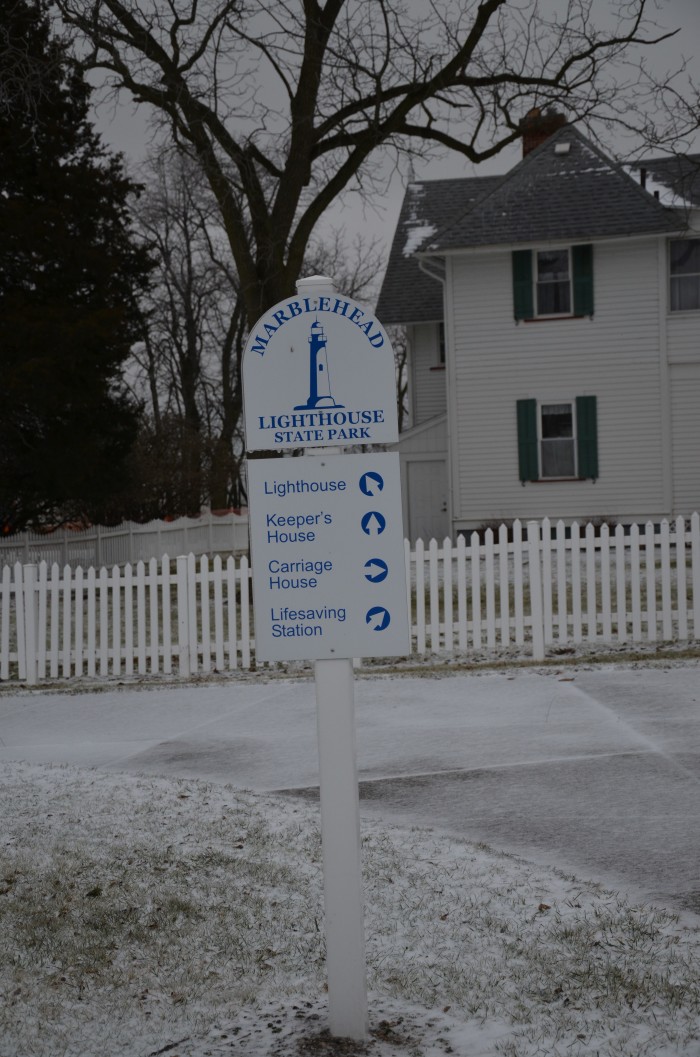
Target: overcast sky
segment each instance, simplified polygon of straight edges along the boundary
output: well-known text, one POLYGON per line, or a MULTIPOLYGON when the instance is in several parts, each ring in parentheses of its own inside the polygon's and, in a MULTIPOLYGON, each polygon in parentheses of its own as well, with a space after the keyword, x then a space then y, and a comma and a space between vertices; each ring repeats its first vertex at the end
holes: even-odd
MULTIPOLYGON (((687 61, 689 70, 695 81, 700 84, 700 0, 656 0, 658 11, 656 21, 666 29, 681 29, 676 37, 658 46, 649 54, 654 68, 659 76, 667 70, 677 68, 683 58, 687 61)), ((348 230, 376 234, 389 246, 404 192, 404 182, 397 173, 385 198, 361 207, 355 198, 335 207, 325 221, 327 227, 343 226, 348 230)), ((107 145, 124 152, 135 164, 144 157, 151 136, 145 111, 125 101, 123 106, 103 105, 97 109, 97 125, 107 145)), ((520 158, 519 148, 514 147, 476 169, 459 156, 450 155, 438 162, 416 167, 417 179, 445 178, 506 172, 520 158)), ((608 147, 614 151, 624 150, 621 144, 609 143, 608 147)), ((607 0, 599 0, 602 9, 607 6, 607 0)), ((700 139, 694 148, 700 151, 700 139)))

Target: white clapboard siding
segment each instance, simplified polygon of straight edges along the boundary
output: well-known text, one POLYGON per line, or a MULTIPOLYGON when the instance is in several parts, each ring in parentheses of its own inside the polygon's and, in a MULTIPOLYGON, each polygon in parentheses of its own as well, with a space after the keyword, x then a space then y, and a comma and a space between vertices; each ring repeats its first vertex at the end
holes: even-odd
MULTIPOLYGON (((548 648, 582 645, 697 641, 700 637, 700 515, 655 525, 610 528, 530 521, 457 539, 405 545, 407 595, 414 650, 420 655, 479 654, 525 648, 534 659, 544 659, 548 648)), ((0 573, 0 679, 36 683, 44 679, 181 675, 251 668, 254 656, 249 560, 190 555, 99 569, 40 564, 5 566, 0 573)))
POLYGON ((409 339, 412 353, 409 359, 411 378, 412 424, 417 425, 444 412, 446 408, 446 396, 445 373, 435 369, 439 364, 439 327, 437 323, 422 323, 409 328, 409 339))
MULTIPOLYGON (((605 514, 632 521, 643 511, 665 511, 665 469, 659 437, 666 416, 673 432, 674 494, 680 495, 678 512, 691 508, 697 498, 697 409, 700 396, 696 319, 688 327, 684 341, 679 337, 671 347, 696 359, 676 381, 681 364, 672 366, 670 408, 666 408, 659 389, 659 325, 663 309, 659 302, 658 239, 595 243, 594 259, 596 296, 595 317, 568 320, 561 326, 514 324, 511 251, 496 249, 453 256, 446 261, 446 292, 451 318, 449 409, 450 444, 453 460, 451 507, 455 519, 475 524, 491 522, 497 510, 499 517, 542 518, 543 488, 520 483, 517 472, 516 401, 524 396, 555 403, 582 395, 597 396, 599 449, 605 452, 605 473, 596 481, 557 482, 556 490, 557 515, 569 521, 591 514, 605 514), (562 330, 566 329, 566 355, 562 355, 562 330)), ((585 625, 587 614, 585 595, 581 614, 585 625)))

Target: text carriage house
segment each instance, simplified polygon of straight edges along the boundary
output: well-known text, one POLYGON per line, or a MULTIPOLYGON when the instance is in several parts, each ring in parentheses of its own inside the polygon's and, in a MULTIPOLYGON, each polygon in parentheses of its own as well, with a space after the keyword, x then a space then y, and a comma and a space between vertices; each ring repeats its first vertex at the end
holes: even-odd
POLYGON ((560 117, 532 112, 524 122, 523 159, 506 175, 411 183, 406 193, 376 313, 384 324, 405 325, 409 344, 409 424, 399 443, 403 476, 405 529, 410 539, 448 536, 491 522, 546 517, 568 521, 601 518, 622 523, 655 521, 700 509, 700 157, 654 159, 624 169, 560 117))

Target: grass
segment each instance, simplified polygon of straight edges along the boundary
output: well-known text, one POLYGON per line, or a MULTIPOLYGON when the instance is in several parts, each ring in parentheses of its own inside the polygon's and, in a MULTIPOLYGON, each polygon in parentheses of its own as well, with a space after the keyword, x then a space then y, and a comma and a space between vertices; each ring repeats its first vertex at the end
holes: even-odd
MULTIPOLYGON (((190 1039, 180 1056, 213 1053, 213 1034, 233 1036, 247 1009, 302 1008, 323 996, 324 968, 320 851, 316 809, 300 802, 244 794, 202 783, 6 764, 0 789, 3 835, 0 845, 0 1054, 4 1057, 67 1057, 104 1052, 131 1057, 158 1052, 168 1040, 190 1039)), ((664 909, 633 905, 620 895, 477 845, 437 837, 426 831, 365 824, 363 841, 369 982, 373 1003, 445 1013, 494 1039, 492 1052, 508 1057, 558 1057, 687 1054, 700 1051, 700 933, 664 909)), ((398 1048, 409 1057, 426 1053, 415 1040, 398 1048)))
POLYGON ((223 1013, 232 999, 242 1005, 254 998, 266 979, 280 973, 288 979, 302 963, 312 976, 322 970, 318 936, 298 928, 291 919, 308 913, 309 878, 294 869, 297 852, 285 855, 285 845, 295 849, 300 827, 291 813, 273 834, 265 823, 263 809, 250 798, 213 796, 220 811, 199 825, 202 792, 183 783, 128 782, 126 791, 112 787, 107 797, 100 778, 71 782, 49 804, 34 793, 29 811, 2 813, 15 837, 3 851, 4 898, 0 902, 0 929, 3 935, 2 990, 14 999, 0 1013, 0 1038, 17 1040, 15 1052, 59 1053, 42 1042, 45 1025, 53 1019, 69 1050, 75 1035, 90 1040, 100 1024, 111 1024, 117 1053, 120 1032, 150 1034, 151 1018, 181 1020, 178 1010, 187 1011, 188 1029, 205 1031, 211 1014, 223 1013), (281 907, 288 936, 278 943, 281 907), (56 1002, 71 1011, 69 1017, 56 1017, 56 1002))

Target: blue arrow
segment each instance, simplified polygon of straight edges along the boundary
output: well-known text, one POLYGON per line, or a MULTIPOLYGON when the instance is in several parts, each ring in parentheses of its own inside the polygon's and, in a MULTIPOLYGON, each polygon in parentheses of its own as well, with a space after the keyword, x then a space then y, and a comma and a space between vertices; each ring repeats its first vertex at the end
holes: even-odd
POLYGON ((365 578, 372 583, 379 583, 386 579, 388 572, 388 565, 383 559, 375 558, 367 561, 364 566, 365 570, 365 578))
POLYGON ((384 481, 382 477, 378 472, 370 471, 362 475, 359 482, 361 491, 368 496, 372 496, 382 491, 384 486, 384 481))
POLYGON ((370 625, 372 631, 381 631, 386 629, 390 622, 390 615, 387 609, 377 606, 370 609, 366 615, 366 623, 370 625))
POLYGON ((362 517, 361 522, 362 530, 368 535, 379 535, 385 530, 386 524, 386 519, 381 513, 374 511, 370 511, 362 517))

